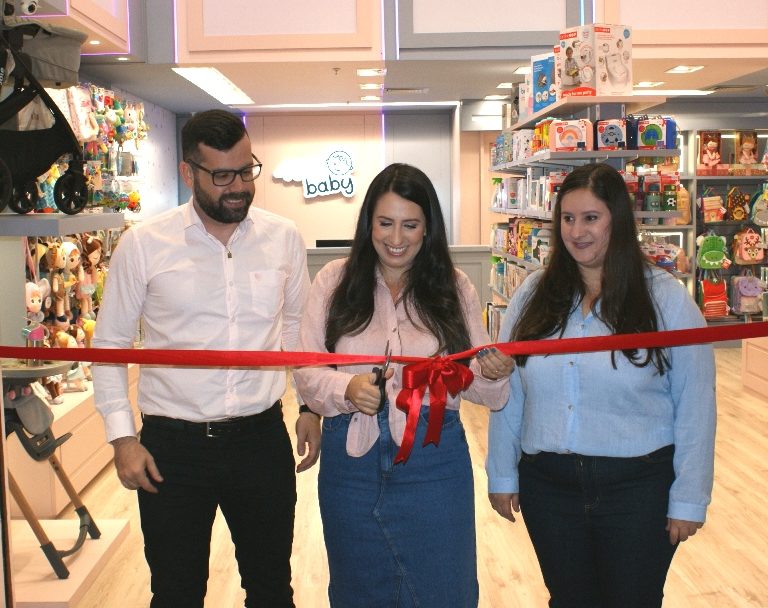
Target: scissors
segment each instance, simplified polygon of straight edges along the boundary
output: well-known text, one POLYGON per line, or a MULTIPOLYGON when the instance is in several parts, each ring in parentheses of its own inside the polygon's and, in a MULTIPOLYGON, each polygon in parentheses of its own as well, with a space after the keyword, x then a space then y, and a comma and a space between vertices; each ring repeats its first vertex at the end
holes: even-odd
POLYGON ((386 374, 389 368, 391 357, 391 352, 389 339, 386 344, 384 353, 385 359, 384 365, 381 368, 377 367, 373 367, 372 372, 376 375, 375 384, 379 387, 380 393, 380 400, 378 410, 379 412, 383 409, 386 398, 385 385, 386 387, 386 374))

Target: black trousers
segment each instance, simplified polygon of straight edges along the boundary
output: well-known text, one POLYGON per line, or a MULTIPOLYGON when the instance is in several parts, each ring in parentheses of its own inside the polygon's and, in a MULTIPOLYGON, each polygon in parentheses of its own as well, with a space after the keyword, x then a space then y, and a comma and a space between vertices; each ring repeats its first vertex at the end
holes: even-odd
POLYGON ((296 496, 294 464, 291 445, 279 404, 266 414, 261 414, 257 424, 249 425, 247 432, 228 432, 214 438, 192 429, 169 426, 161 419, 145 418, 140 440, 153 456, 164 479, 156 495, 140 490, 138 498, 146 557, 151 573, 152 608, 203 608, 207 587, 211 533, 217 507, 221 509, 231 533, 247 608, 294 608, 290 564, 296 496))
POLYGON ((620 458, 545 453, 523 454, 519 467, 521 511, 540 564, 545 583, 551 595, 549 608, 661 608, 667 572, 676 549, 670 542, 666 530, 669 490, 674 478, 672 462, 675 447, 670 445, 644 457, 620 458))

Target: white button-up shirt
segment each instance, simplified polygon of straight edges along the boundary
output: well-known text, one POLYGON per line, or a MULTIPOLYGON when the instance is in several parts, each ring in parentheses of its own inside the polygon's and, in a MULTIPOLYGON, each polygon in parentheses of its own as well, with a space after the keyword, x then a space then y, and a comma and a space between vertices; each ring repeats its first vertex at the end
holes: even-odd
MULTIPOLYGON (((299 324, 309 288, 305 245, 292 221, 252 206, 248 215, 237 227, 226 246, 208 233, 191 202, 151 218, 124 232, 112 256, 93 341, 94 347, 131 348, 139 321, 142 317, 145 347, 155 349, 254 350, 294 350, 298 342, 299 324)), ((143 413, 195 421, 208 421, 258 413, 270 407, 286 390, 286 371, 281 369, 167 367, 143 365, 140 373, 138 405, 143 413)), ((93 368, 96 407, 104 417, 108 440, 136 434, 127 394, 127 374, 125 365, 99 364, 93 368)))

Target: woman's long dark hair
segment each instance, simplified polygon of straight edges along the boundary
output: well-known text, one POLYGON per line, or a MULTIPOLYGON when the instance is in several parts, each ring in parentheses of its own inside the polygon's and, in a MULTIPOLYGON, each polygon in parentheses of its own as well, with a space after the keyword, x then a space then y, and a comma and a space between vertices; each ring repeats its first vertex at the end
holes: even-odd
MULTIPOLYGON (((659 324, 657 314, 646 278, 647 263, 640 249, 632 207, 625 182, 617 170, 607 164, 597 163, 576 168, 566 177, 558 194, 552 221, 553 244, 543 276, 524 306, 523 311, 511 333, 511 340, 534 340, 563 334, 570 314, 579 305, 587 290, 577 264, 564 245, 561 230, 561 201, 572 191, 586 189, 607 205, 611 215, 610 238, 604 262, 598 314, 596 302, 592 304, 593 313, 616 334, 658 331, 659 324)), ((668 359, 661 348, 648 350, 643 358, 636 348, 621 351, 632 364, 642 368, 652 362, 661 375, 669 366, 668 359)), ((517 356, 518 365, 524 365, 528 356, 517 356)), ((615 351, 610 354, 615 369, 615 351)))
POLYGON ((405 277, 405 285, 400 298, 408 314, 410 305, 414 309, 422 326, 437 338, 439 346, 436 354, 442 352, 454 353, 469 349, 471 344, 457 286, 456 272, 449 252, 444 222, 437 194, 429 178, 420 170, 410 165, 397 163, 388 166, 375 177, 368 189, 360 211, 351 250, 340 281, 332 295, 327 317, 325 347, 332 353, 341 336, 358 334, 367 327, 373 317, 376 280, 376 269, 379 259, 372 241, 372 228, 376 204, 384 194, 391 192, 420 206, 425 216, 426 230, 422 245, 405 277))

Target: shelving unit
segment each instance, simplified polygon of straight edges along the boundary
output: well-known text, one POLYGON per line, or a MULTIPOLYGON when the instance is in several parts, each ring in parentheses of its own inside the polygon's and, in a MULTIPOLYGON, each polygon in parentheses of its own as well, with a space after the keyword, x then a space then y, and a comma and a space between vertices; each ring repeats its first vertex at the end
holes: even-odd
POLYGON ((21 215, 10 212, 0 214, 0 256, 3 262, 0 268, 0 282, 3 286, 4 296, 0 300, 0 343, 9 346, 23 346, 24 342, 21 333, 25 317, 24 285, 25 281, 25 247, 23 237, 48 237, 61 236, 93 231, 120 228, 124 227, 124 218, 122 213, 82 213, 74 215, 59 214, 35 214, 21 215))
MULTIPOLYGON (((688 150, 686 157, 686 170, 681 175, 681 182, 687 185, 693 204, 705 193, 707 187, 711 187, 715 193, 722 196, 724 205, 727 203, 727 194, 731 187, 737 186, 746 194, 752 195, 764 183, 768 182, 768 174, 759 174, 703 175, 697 173, 699 147, 698 142, 700 131, 689 131, 684 133, 684 145, 688 150)), ((750 225, 759 233, 762 228, 753 224, 750 217, 740 220, 726 220, 714 222, 705 222, 700 210, 695 225, 697 234, 703 234, 711 231, 726 238, 726 245, 729 257, 731 257, 733 236, 750 225)), ((749 267, 733 264, 728 268, 720 271, 729 288, 729 304, 734 300, 730 291, 730 279, 746 268, 750 268, 755 276, 761 278, 761 268, 768 266, 768 256, 763 263, 749 267)), ((754 320, 759 320, 762 315, 737 315, 732 313, 721 319, 708 319, 709 324, 754 320)), ((730 160, 734 155, 729 143, 732 137, 728 137, 728 129, 716 129, 724 133, 723 162, 730 160)), ((695 291, 698 298, 698 283, 695 291)), ((751 129, 760 132, 760 129, 751 129)))
MULTIPOLYGON (((509 175, 532 180, 548 171, 570 169, 576 166, 597 162, 608 162, 620 169, 640 158, 674 159, 681 155, 681 149, 626 150, 581 150, 569 152, 542 150, 525 159, 492 166, 489 171, 499 174, 509 175)), ((565 118, 587 118, 593 122, 606 118, 620 117, 639 112, 663 103, 667 100, 662 97, 565 97, 542 110, 524 118, 511 127, 512 131, 534 126, 540 120, 548 117, 565 118)), ((681 225, 667 223, 680 216, 678 212, 663 211, 659 212, 637 211, 638 230, 649 233, 671 233, 678 235, 684 250, 692 258, 695 245, 695 223, 681 225), (642 223, 649 220, 657 222, 653 224, 642 223)), ((508 209, 491 207, 491 212, 506 218, 524 218, 545 222, 551 220, 551 213, 528 209, 508 209)), ((529 273, 541 265, 497 249, 492 249, 492 255, 523 269, 529 273)), ((689 290, 693 291, 695 269, 690 272, 673 274, 689 286, 689 290)), ((494 303, 505 303, 507 295, 495 285, 491 285, 494 303)))

